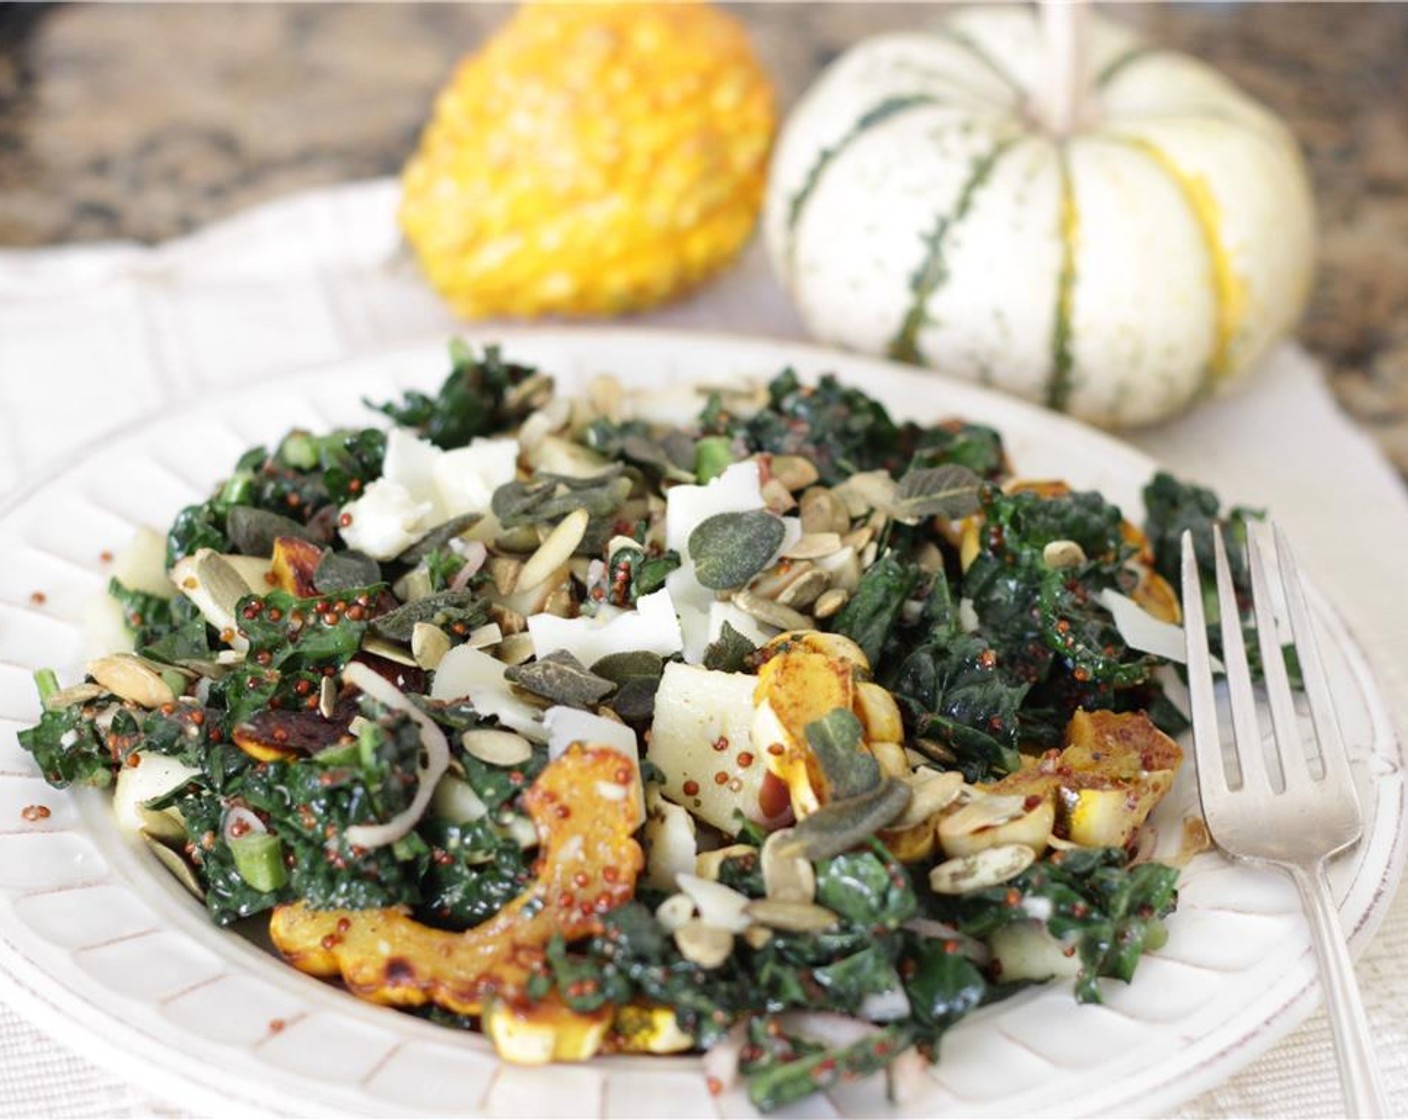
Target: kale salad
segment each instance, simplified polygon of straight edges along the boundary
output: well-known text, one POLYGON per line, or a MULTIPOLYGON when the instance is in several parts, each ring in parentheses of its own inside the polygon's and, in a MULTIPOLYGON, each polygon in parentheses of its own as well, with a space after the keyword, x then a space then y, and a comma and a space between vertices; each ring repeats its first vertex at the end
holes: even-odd
POLYGON ((598 1053, 701 1053, 713 1091, 741 1086, 763 1111, 880 1070, 896 1100, 941 1056, 944 1032, 974 1009, 1046 980, 1098 1002, 1105 978, 1129 982, 1176 904, 1177 869, 1144 858, 1139 830, 1178 772, 1183 717, 1163 689, 1181 610, 1174 588, 1180 535, 1191 528, 1210 562, 1210 526, 1247 516, 1162 473, 1147 484, 1142 529, 1100 494, 1015 476, 996 430, 957 420, 902 424, 856 386, 783 372, 764 385, 629 391, 605 376, 569 400, 547 372, 456 343, 442 387, 373 406, 393 423, 322 433, 298 430, 245 454, 216 491, 132 552, 108 591, 121 608, 131 647, 91 661, 81 683, 37 673, 44 715, 19 737, 51 784, 111 786, 116 814, 226 927, 259 923, 292 966, 450 1027, 482 1030, 506 1061, 584 1060, 598 1053))

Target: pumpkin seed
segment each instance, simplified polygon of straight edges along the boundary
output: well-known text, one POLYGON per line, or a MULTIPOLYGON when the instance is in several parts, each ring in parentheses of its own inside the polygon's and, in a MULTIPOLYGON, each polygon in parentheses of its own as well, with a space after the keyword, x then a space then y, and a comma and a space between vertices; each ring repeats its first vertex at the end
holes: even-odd
POLYGON ((799 504, 799 516, 804 534, 835 533, 839 535, 848 532, 851 526, 850 515, 844 502, 830 490, 822 487, 812 487, 803 494, 799 504))
POLYGON ((494 540, 494 548, 499 552, 516 555, 526 555, 536 550, 541 542, 534 524, 525 524, 505 530, 494 540))
POLYGON ((384 639, 374 634, 369 634, 364 637, 360 648, 363 651, 407 667, 419 667, 415 657, 404 645, 384 639))
POLYGON ((152 710, 175 702, 176 694, 161 674, 141 659, 129 654, 116 654, 91 662, 87 667, 87 673, 103 688, 121 699, 130 701, 152 710))
POLYGON ((489 728, 468 730, 462 734, 461 741, 465 750, 473 757, 491 765, 507 767, 515 766, 527 761, 532 755, 532 746, 524 737, 505 730, 489 728))
POLYGON ((898 487, 894 479, 884 469, 865 472, 860 472, 852 475, 833 489, 833 493, 844 502, 850 517, 860 517, 874 510, 888 511, 893 508, 898 487))
POLYGON ((796 579, 783 590, 776 601, 780 605, 803 611, 811 607, 821 593, 829 588, 830 578, 824 571, 813 569, 796 579))
POLYGON ((953 766, 957 764, 958 758, 955 752, 945 744, 935 740, 920 737, 910 741, 909 748, 926 761, 932 761, 944 766, 953 766))
POLYGON ((504 396, 504 410, 509 413, 519 413, 543 407, 552 398, 554 390, 554 382, 551 376, 539 373, 530 376, 520 383, 508 389, 504 396))
POLYGON ((1018 795, 983 794, 979 796, 945 818, 940 825, 941 834, 963 835, 1004 824, 1023 816, 1025 812, 1025 797, 1018 795))
POLYGON ((577 603, 570 586, 564 584, 559 586, 547 596, 542 606, 542 612, 561 618, 572 618, 577 616, 577 603))
POLYGON ((901 742, 904 738, 903 720, 897 703, 892 694, 882 686, 870 681, 861 681, 856 684, 853 700, 854 708, 865 729, 866 741, 880 741, 901 742))
POLYGON ((223 635, 228 631, 234 636, 227 644, 240 651, 248 649, 248 640, 239 636, 236 609, 238 602, 250 593, 250 587, 234 566, 213 550, 200 548, 195 554, 178 560, 171 570, 171 581, 189 598, 209 624, 223 635))
POLYGON ((783 829, 769 835, 761 850, 761 865, 767 897, 772 900, 806 903, 814 901, 816 889, 815 871, 811 862, 787 851, 787 847, 793 843, 793 829, 783 829))
POLYGON ((157 840, 143 833, 143 839, 152 853, 196 899, 204 901, 205 892, 193 868, 181 855, 157 840))
POLYGON ((98 684, 90 683, 81 683, 53 692, 42 701, 44 710, 54 712, 61 711, 77 704, 83 704, 107 694, 109 690, 98 684))
POLYGON ((758 855, 758 849, 746 844, 735 844, 696 854, 696 874, 701 878, 718 882, 721 866, 726 860, 741 857, 758 855))
POLYGON ((488 611, 491 623, 497 625, 504 636, 522 634, 526 629, 526 619, 524 615, 513 609, 503 604, 490 604, 488 611))
POLYGON ((898 829, 911 827, 926 821, 949 805, 957 798, 963 786, 963 775, 958 772, 938 772, 925 768, 914 772, 909 781, 912 796, 910 804, 905 811, 890 827, 898 829))
POLYGON ((706 969, 718 968, 729 958, 733 951, 734 937, 732 933, 719 927, 707 925, 695 918, 674 930, 673 936, 680 953, 688 960, 706 969))
POLYGON ((688 552, 694 563, 696 580, 708 589, 719 590, 741 587, 766 566, 783 542, 786 530, 782 520, 766 510, 714 514, 697 525, 688 537, 688 552))
POLYGON ((507 666, 519 666, 534 657, 534 644, 530 634, 523 632, 505 636, 499 643, 495 655, 497 659, 507 666))
POLYGON ((836 532, 825 531, 812 533, 804 533, 792 546, 783 552, 782 557, 792 559, 815 559, 827 557, 839 551, 842 547, 840 535, 836 532))
POLYGON ((791 492, 776 479, 770 479, 762 485, 760 491, 767 509, 774 514, 781 515, 789 512, 796 507, 797 502, 791 492))
POLYGON ((591 517, 585 509, 577 509, 566 516, 548 535, 541 545, 523 565, 517 580, 517 586, 525 589, 535 587, 554 573, 562 565, 567 562, 582 540, 591 517))
POLYGON ((694 901, 686 894, 678 893, 669 897, 656 908, 655 917, 662 927, 672 933, 686 924, 694 917, 695 907, 694 901))
POLYGON ((1026 845, 1014 844, 989 848, 975 854, 945 861, 930 870, 929 882, 932 889, 939 894, 956 895, 991 887, 1010 880, 1023 872, 1035 861, 1036 853, 1026 845))
POLYGON ((471 648, 480 649, 500 643, 503 639, 504 635, 498 624, 493 622, 477 627, 470 631, 463 644, 471 648))
POLYGON ((773 931, 765 926, 759 925, 752 925, 743 931, 741 937, 748 946, 755 950, 762 950, 774 937, 773 931))
POLYGON ((865 549, 874 539, 875 531, 866 524, 842 536, 843 545, 852 549, 858 553, 865 549))
POLYGON ((833 927, 840 922, 837 914, 827 908, 808 902, 786 901, 767 898, 751 901, 744 911, 756 922, 774 929, 789 932, 815 932, 833 927))
POLYGON ((451 638, 439 627, 427 622, 416 622, 413 628, 411 639, 411 650, 417 664, 424 669, 434 670, 452 646, 451 638))
POLYGON ((1087 562, 1087 556, 1079 543, 1071 540, 1058 540, 1047 543, 1043 550, 1043 561, 1047 567, 1054 569, 1065 569, 1078 566, 1087 562))
POLYGON ((835 856, 862 842, 879 830, 886 827, 906 810, 912 796, 909 786, 898 778, 884 778, 880 784, 866 793, 849 799, 829 802, 794 826, 792 844, 795 854, 814 861, 835 856))
POLYGON ((749 584, 747 590, 761 598, 775 601, 795 580, 815 569, 811 561, 782 559, 756 576, 749 584))
POLYGON ((869 742, 869 748, 884 775, 907 779, 911 773, 906 751, 900 743, 882 740, 869 742))
POLYGON ((813 614, 820 621, 834 616, 844 607, 849 598, 849 592, 842 588, 833 587, 823 592, 813 604, 813 614))
POLYGON ((527 691, 556 703, 579 708, 587 708, 596 704, 617 687, 615 683, 594 674, 585 668, 575 656, 566 650, 558 650, 533 662, 518 666, 510 666, 505 673, 505 677, 527 691))
POLYGON ((763 598, 747 590, 736 591, 732 601, 737 607, 757 620, 786 631, 809 629, 812 621, 805 615, 798 611, 763 598))
POLYGON ((777 480, 790 491, 799 492, 815 484, 819 478, 818 469, 812 461, 802 456, 790 455, 776 455, 771 458, 770 471, 773 479, 777 480))

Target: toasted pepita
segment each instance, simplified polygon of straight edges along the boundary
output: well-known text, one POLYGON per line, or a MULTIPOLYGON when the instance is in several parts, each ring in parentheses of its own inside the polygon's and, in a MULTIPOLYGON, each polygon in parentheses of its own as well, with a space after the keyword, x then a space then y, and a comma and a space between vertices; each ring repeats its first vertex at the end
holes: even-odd
POLYGON ((736 606, 757 620, 784 630, 799 630, 809 628, 812 622, 807 616, 798 611, 763 598, 756 594, 747 590, 740 590, 734 594, 733 601, 736 606))
POLYGON ((791 492, 780 482, 776 478, 771 478, 761 486, 761 493, 765 504, 769 511, 779 515, 789 512, 796 507, 797 501, 791 492))
POLYGON ((904 737, 903 720, 897 703, 891 693, 883 687, 872 682, 858 682, 853 701, 853 709, 863 724, 867 741, 903 742, 904 737))
MULTIPOLYGON (((533 552, 540 546, 541 542, 536 526, 530 524, 517 526, 503 531, 494 541, 494 548, 499 552, 519 556, 533 552)), ((490 561, 492 571, 493 557, 490 561)))
POLYGON ((499 642, 495 655, 499 661, 508 666, 521 665, 534 656, 535 648, 530 634, 523 632, 507 635, 499 642))
POLYGON ((83 704, 107 694, 109 690, 97 684, 89 683, 80 683, 59 690, 49 695, 43 702, 43 706, 46 711, 60 711, 77 704, 83 704))
MULTIPOLYGON (((487 570, 497 592, 501 595, 511 595, 517 588, 523 566, 523 562, 511 556, 491 556, 487 562, 487 570)), ((533 541, 536 545, 536 535, 533 541)))
POLYGON ((479 649, 498 644, 504 639, 503 631, 497 623, 489 623, 471 630, 464 643, 471 648, 479 649))
POLYGON ((511 732, 492 728, 482 728, 464 732, 460 740, 467 753, 483 762, 498 766, 515 766, 527 761, 532 756, 532 747, 526 738, 511 732))
POLYGON ((951 804, 958 796, 963 786, 963 775, 958 772, 941 772, 922 767, 910 776, 911 801, 904 813, 890 826, 898 830, 922 823, 951 804))
POLYGON ((1047 567, 1054 569, 1063 569, 1075 567, 1086 562, 1087 556, 1079 543, 1071 540, 1057 540, 1047 543, 1043 549, 1043 561, 1047 567))
POLYGON ((812 608, 814 616, 820 621, 834 616, 844 607, 849 598, 849 592, 842 588, 836 587, 831 587, 818 596, 812 608))
POLYGON ((842 547, 840 534, 829 531, 823 532, 806 532, 789 548, 782 553, 785 558, 796 559, 814 559, 829 556, 839 551, 842 547))
POLYGON ((438 627, 426 622, 419 622, 414 625, 411 638, 411 651, 416 662, 421 668, 434 670, 451 647, 452 643, 448 635, 438 627))
POLYGON ((705 924, 695 919, 687 922, 674 931, 673 936, 679 950, 686 959, 706 969, 713 969, 721 966, 732 954, 735 936, 727 930, 705 924))
POLYGON ((810 459, 795 455, 773 455, 770 465, 771 475, 791 492, 802 491, 815 484, 819 478, 818 469, 810 459))
POLYGON ((324 676, 320 682, 319 695, 319 713, 325 719, 331 719, 335 710, 339 689, 334 676, 324 676))
POLYGON ((1021 817, 1025 812, 1025 797, 1017 795, 984 794, 978 796, 944 819, 940 826, 940 836, 970 834, 986 828, 998 826, 1021 817))
POLYGON ((868 746, 880 767, 882 774, 893 777, 908 778, 910 774, 909 760, 901 742, 883 741, 869 741, 868 746))
POLYGON ((152 853, 196 899, 204 901, 205 892, 193 868, 181 855, 163 843, 143 833, 143 839, 152 853))
POLYGON ((517 587, 525 589, 535 587, 556 572, 558 568, 568 561, 584 537, 591 517, 587 510, 579 508, 568 514, 550 533, 529 559, 524 562, 517 579, 517 587))
POLYGON ((406 647, 398 643, 389 641, 369 633, 363 639, 361 650, 384 658, 397 664, 408 666, 418 666, 417 660, 406 647))
POLYGON ((741 937, 748 946, 755 950, 759 950, 766 946, 774 937, 773 931, 764 925, 752 925, 742 932, 741 937))
POLYGON ((750 581, 747 590, 762 598, 774 600, 797 579, 813 570, 811 561, 784 559, 761 572, 750 581))
POLYGON ((813 569, 796 578, 777 596, 776 601, 779 605, 802 611, 807 610, 830 585, 830 578, 824 571, 813 569))
POLYGON ((786 849, 795 842, 791 829, 781 829, 769 835, 761 851, 761 865, 767 897, 776 901, 810 903, 814 900, 816 889, 815 871, 811 862, 786 849))
POLYGON ((936 893, 952 895, 961 894, 994 886, 1012 879, 1028 868, 1037 859, 1034 850, 1020 843, 989 848, 975 854, 948 860, 933 868, 929 875, 930 886, 936 893))
POLYGON ((745 912, 756 922, 776 930, 791 932, 813 932, 830 928, 839 922, 839 918, 833 911, 810 902, 788 901, 767 898, 750 901, 745 912))
POLYGON ((835 533, 839 536, 849 531, 851 524, 851 518, 845 503, 830 490, 823 487, 812 487, 803 494, 799 504, 799 515, 804 534, 835 533))
POLYGON ((656 908, 655 917, 663 928, 672 933, 682 927, 695 916, 695 903, 686 893, 677 893, 667 898, 656 908))
POLYGON ((175 701, 175 692, 159 673, 138 657, 128 654, 116 654, 91 662, 87 667, 87 672, 104 689, 118 697, 152 710, 175 701))

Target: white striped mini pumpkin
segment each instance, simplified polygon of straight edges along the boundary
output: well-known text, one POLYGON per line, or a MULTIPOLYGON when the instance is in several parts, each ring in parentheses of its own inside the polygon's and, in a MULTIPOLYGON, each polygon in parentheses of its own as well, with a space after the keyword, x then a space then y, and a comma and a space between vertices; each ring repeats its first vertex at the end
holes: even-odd
POLYGON ((1148 46, 1119 25, 1095 17, 1090 26, 1091 124, 1062 138, 1051 134, 1031 107, 1043 74, 1043 39, 1032 10, 1002 7, 963 10, 933 31, 884 35, 862 42, 830 66, 795 108, 778 141, 765 210, 765 231, 772 263, 815 336, 853 349, 888 355, 994 385, 1107 426, 1148 424, 1173 414, 1247 373, 1297 321, 1309 292, 1314 259, 1313 206, 1306 170, 1294 139, 1274 116, 1208 67, 1185 55, 1148 46))

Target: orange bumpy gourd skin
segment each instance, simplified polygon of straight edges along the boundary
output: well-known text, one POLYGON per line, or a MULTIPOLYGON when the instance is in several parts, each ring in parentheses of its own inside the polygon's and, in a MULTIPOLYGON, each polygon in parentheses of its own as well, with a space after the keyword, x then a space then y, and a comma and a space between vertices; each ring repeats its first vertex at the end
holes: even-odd
POLYGON ((465 317, 562 315, 604 316, 650 307, 702 281, 732 260, 750 237, 760 208, 776 120, 775 95, 737 22, 703 3, 635 4, 528 4, 477 53, 464 62, 437 100, 432 119, 404 173, 400 223, 432 285, 465 317))

